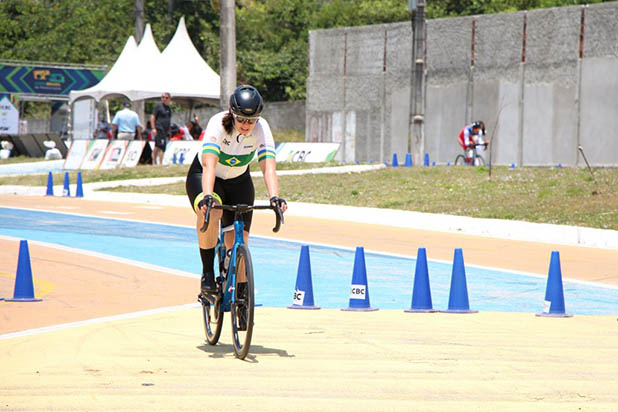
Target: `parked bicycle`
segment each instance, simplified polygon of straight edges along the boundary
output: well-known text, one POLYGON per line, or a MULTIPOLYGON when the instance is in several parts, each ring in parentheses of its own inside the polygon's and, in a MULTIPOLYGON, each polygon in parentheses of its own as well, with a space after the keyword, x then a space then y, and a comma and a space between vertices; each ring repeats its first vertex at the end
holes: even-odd
POLYGON ((487 148, 487 143, 475 143, 467 149, 463 152, 465 153, 457 155, 454 164, 457 165, 465 165, 482 166, 486 165, 484 157, 477 152, 477 147, 481 147, 487 148))
MULTIPOLYGON (((204 325, 207 343, 214 346, 218 341, 220 336, 225 312, 230 312, 235 356, 243 360, 249 352, 252 335, 255 305, 253 268, 251 256, 243 237, 244 223, 242 219, 242 214, 259 209, 270 209, 274 211, 276 216, 276 222, 272 232, 278 232, 284 220, 281 209, 271 205, 251 205, 239 204, 237 205, 213 205, 212 208, 226 210, 234 212, 234 224, 220 229, 219 238, 216 248, 216 253, 219 270, 219 275, 216 280, 217 290, 215 294, 199 293, 198 298, 202 305, 204 325), (226 250, 224 240, 224 233, 233 229, 235 233, 233 246, 230 250, 226 250)), ((209 223, 210 206, 204 216, 204 224, 200 230, 205 233, 209 223)))

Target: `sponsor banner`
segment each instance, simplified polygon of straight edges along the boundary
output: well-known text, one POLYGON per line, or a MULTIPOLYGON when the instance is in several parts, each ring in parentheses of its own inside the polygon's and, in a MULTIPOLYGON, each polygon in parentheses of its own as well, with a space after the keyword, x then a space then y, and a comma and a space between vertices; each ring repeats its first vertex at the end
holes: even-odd
POLYGON ((85 140, 73 140, 70 144, 64 164, 63 168, 70 170, 75 170, 79 169, 84 159, 89 147, 91 141, 85 140))
POLYGON ((129 143, 122 161, 121 167, 135 167, 139 161, 146 143, 145 141, 141 140, 132 140, 134 141, 129 141, 129 143))
POLYGON ((113 140, 109 145, 107 150, 101 163, 98 169, 111 169, 115 168, 120 165, 125 155, 129 141, 125 140, 113 140))
POLYGON ((93 170, 98 168, 105 155, 108 143, 108 139, 96 139, 91 142, 89 149, 81 165, 81 169, 86 169, 93 170))
POLYGON ((104 70, 80 68, 65 68, 59 67, 22 65, 17 63, 14 65, 0 64, 0 91, 4 91, 12 93, 44 94, 59 95, 68 95, 71 90, 82 90, 93 86, 99 83, 105 74, 104 70))
POLYGON ((202 141, 171 141, 167 144, 163 159, 163 165, 178 164, 190 164, 196 155, 200 150, 202 146, 202 141))
POLYGON ((19 112, 7 97, 3 97, 0 101, 0 134, 7 134, 11 135, 19 133, 19 112))
POLYGON ((340 144, 338 143, 313 143, 294 142, 290 143, 280 143, 276 149, 276 162, 305 162, 309 163, 328 162, 333 160, 339 148, 340 144))

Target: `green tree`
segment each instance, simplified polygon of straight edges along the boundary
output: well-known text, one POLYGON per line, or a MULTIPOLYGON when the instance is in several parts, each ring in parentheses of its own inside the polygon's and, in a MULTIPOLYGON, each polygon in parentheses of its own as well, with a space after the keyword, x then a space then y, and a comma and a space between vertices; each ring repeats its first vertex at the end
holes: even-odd
MULTIPOLYGON (((266 100, 272 101, 304 99, 308 62, 308 30, 410 21, 406 0, 237 0, 237 47, 238 81, 256 85, 263 93, 266 100)), ((0 0, 0 59, 113 65, 129 36, 134 34, 135 0, 0 0)), ((144 0, 146 23, 150 23, 156 43, 162 51, 175 32, 179 18, 184 15, 188 32, 199 53, 215 71, 219 72, 219 21, 218 0, 144 0)), ((597 0, 430 0, 426 3, 427 18, 462 16, 602 2, 597 0)))
POLYGON ((104 64, 112 64, 122 49, 133 26, 131 5, 110 0, 65 0, 61 1, 27 0, 4 0, 0 4, 0 58, 7 59, 75 63, 104 64))

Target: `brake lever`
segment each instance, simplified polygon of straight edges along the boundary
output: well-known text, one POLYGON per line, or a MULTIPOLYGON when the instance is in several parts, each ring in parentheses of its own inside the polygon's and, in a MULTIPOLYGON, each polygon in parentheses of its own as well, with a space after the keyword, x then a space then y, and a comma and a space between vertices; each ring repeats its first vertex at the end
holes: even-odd
POLYGON ((207 229, 209 225, 209 218, 211 207, 211 205, 208 205, 204 217, 204 223, 200 229, 200 232, 204 233, 207 229))
POLYGON ((281 226, 284 222, 283 213, 279 207, 274 207, 273 209, 275 213, 276 217, 276 223, 274 229, 273 227, 273 232, 275 232, 275 233, 279 231, 281 226))

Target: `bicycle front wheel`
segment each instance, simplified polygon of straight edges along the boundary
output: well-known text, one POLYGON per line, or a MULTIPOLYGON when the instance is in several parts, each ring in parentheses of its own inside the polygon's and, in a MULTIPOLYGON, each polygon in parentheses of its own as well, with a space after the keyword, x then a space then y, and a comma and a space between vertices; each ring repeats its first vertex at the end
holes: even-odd
POLYGON ((485 162, 484 158, 480 155, 476 155, 474 161, 474 165, 477 166, 485 166, 485 162))
POLYGON ((465 165, 467 164, 465 156, 461 155, 457 155, 457 156, 454 163, 456 165, 465 165))
POLYGON ((231 318, 233 338, 233 342, 235 354, 239 359, 244 359, 248 354, 251 342, 254 316, 254 282, 252 260, 248 249, 246 245, 239 245, 236 254, 236 284, 234 290, 234 300, 231 306, 231 318))
POLYGON ((215 345, 218 341, 221 333, 223 321, 223 316, 224 314, 220 307, 220 299, 213 296, 202 296, 201 299, 203 314, 203 320, 205 333, 208 344, 215 345))

